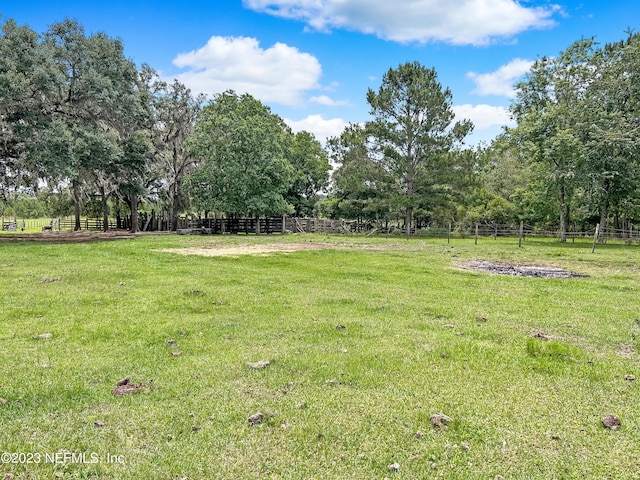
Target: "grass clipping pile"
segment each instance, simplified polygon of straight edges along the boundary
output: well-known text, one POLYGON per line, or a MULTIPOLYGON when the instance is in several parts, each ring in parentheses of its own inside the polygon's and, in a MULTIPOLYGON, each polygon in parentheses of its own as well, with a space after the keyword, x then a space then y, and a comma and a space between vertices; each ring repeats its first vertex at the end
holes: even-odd
POLYGON ((544 278, 580 278, 589 277, 587 275, 569 271, 559 267, 549 266, 542 266, 515 264, 500 262, 481 261, 475 260, 459 266, 461 268, 468 270, 473 270, 502 275, 544 278))

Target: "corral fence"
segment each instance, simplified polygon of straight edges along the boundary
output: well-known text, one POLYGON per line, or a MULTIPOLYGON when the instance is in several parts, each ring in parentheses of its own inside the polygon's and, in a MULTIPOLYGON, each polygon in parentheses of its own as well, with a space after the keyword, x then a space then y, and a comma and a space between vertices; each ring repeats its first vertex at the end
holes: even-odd
MULTIPOLYGON (((178 218, 176 229, 181 234, 258 234, 291 233, 364 234, 405 235, 405 227, 400 223, 382 223, 282 216, 274 217, 256 217, 204 218, 193 216, 183 216, 178 218)), ((533 237, 560 238, 558 229, 536 227, 524 224, 495 224, 491 223, 461 224, 450 223, 446 225, 431 224, 417 228, 411 228, 411 234, 420 237, 449 238, 478 238, 519 237, 523 239, 533 237)), ((70 231, 75 229, 75 221, 72 217, 48 219, 17 219, 2 217, 1 229, 10 232, 50 230, 61 231, 70 231)), ((167 215, 157 215, 153 213, 141 212, 138 221, 138 231, 156 232, 171 231, 171 224, 167 215)), ((628 228, 618 229, 607 227, 599 230, 599 238, 603 240, 623 240, 628 243, 640 242, 640 228, 630 224, 628 228)), ((567 231, 566 238, 570 241, 577 239, 594 238, 595 227, 567 231)), ((98 231, 103 230, 103 218, 82 218, 80 224, 81 230, 98 231)), ((109 230, 129 230, 131 226, 131 217, 109 218, 109 230)))

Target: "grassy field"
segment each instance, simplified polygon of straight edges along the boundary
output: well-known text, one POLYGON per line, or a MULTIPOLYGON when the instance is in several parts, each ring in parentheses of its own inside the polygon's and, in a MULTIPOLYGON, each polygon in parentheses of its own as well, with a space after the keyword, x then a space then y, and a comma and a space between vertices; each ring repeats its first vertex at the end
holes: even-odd
POLYGON ((553 240, 528 240, 520 250, 515 239, 452 240, 412 240, 314 236, 254 237, 195 237, 167 235, 82 244, 0 243, 0 453, 0 475, 11 473, 18 479, 84 478, 97 479, 495 479, 628 479, 640 477, 640 365, 636 349, 640 329, 638 247, 607 244, 592 254, 589 242, 562 245, 553 240), (460 269, 458 265, 476 259, 560 266, 589 278, 551 279, 500 276, 460 269), (274 254, 209 257, 164 252, 159 249, 187 247, 215 248, 273 242, 329 243, 331 248, 274 254), (142 387, 137 393, 118 396, 111 391, 124 376, 142 387), (601 424, 607 414, 620 418, 621 428, 609 431, 601 424), (447 426, 435 427, 429 417, 439 412, 453 419, 447 426), (250 368, 248 362, 268 361, 266 368, 250 368), (247 419, 260 411, 263 421, 252 424, 247 419))

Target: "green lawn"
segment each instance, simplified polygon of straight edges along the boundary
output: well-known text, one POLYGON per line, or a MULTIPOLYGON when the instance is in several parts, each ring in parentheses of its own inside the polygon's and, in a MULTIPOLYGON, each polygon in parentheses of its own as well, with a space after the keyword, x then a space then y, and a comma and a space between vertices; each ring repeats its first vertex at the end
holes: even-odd
POLYGON ((640 362, 635 350, 640 329, 638 246, 601 245, 593 255, 588 240, 562 245, 553 240, 527 240, 521 249, 515 239, 452 240, 311 236, 253 236, 195 237, 168 235, 78 244, 0 242, 0 451, 15 453, 1 458, 0 474, 13 473, 16 479, 86 478, 97 479, 428 479, 468 479, 637 478, 640 474, 640 362), (162 248, 259 244, 273 242, 331 243, 334 248, 257 256, 209 257, 160 252, 162 248), (591 276, 577 279, 546 279, 499 276, 459 269, 457 265, 476 259, 554 265, 591 276), (114 396, 111 391, 123 376, 145 385, 134 395, 114 396), (435 428, 429 416, 440 412, 454 419, 447 428, 435 428), (610 413, 621 420, 620 430, 606 430, 600 422, 610 413), (267 368, 253 370, 246 363, 269 360, 267 368), (248 417, 263 412, 263 421, 250 426, 248 417))

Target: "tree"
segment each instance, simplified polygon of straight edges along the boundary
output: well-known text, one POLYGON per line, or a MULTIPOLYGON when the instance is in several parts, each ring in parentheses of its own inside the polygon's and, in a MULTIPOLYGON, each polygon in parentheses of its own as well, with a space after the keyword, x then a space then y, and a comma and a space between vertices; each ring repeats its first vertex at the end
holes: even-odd
POLYGON ((157 164, 157 174, 161 185, 160 190, 169 207, 171 228, 174 232, 177 227, 177 219, 183 203, 182 183, 185 176, 193 171, 196 166, 196 159, 188 153, 186 146, 186 140, 191 134, 205 98, 202 94, 194 97, 189 89, 177 80, 170 84, 160 81, 156 76, 151 82, 150 88, 153 92, 152 99, 153 122, 151 133, 157 164))
POLYGON ((402 64, 396 69, 390 69, 384 74, 381 85, 377 93, 369 88, 367 98, 374 120, 368 123, 368 130, 374 139, 379 149, 378 162, 396 185, 396 192, 405 211, 405 225, 407 236, 411 233, 412 218, 417 202, 416 190, 420 188, 419 181, 429 176, 424 174, 438 161, 438 157, 454 148, 472 129, 471 121, 466 120, 452 124, 454 117, 451 107, 452 95, 448 88, 443 89, 437 78, 435 69, 427 69, 417 62, 402 64))
POLYGON ((286 202, 285 195, 289 187, 293 169, 287 158, 291 147, 292 135, 281 118, 271 113, 270 109, 248 94, 239 95, 231 90, 216 96, 212 102, 203 109, 196 123, 193 134, 188 143, 187 153, 199 162, 199 168, 189 176, 190 191, 195 205, 203 211, 225 212, 231 215, 278 215, 292 212, 292 206, 286 202))
POLYGON ((34 135, 46 120, 46 111, 42 93, 51 90, 53 74, 53 62, 42 46, 38 34, 26 26, 19 26, 10 18, 2 26, 0 37, 0 201, 8 201, 9 190, 19 191, 19 189, 37 185, 36 170, 28 158, 28 147, 34 135))
POLYGON ((344 130, 340 136, 329 139, 328 144, 331 159, 337 166, 333 174, 333 189, 331 193, 332 198, 337 200, 333 210, 333 216, 340 218, 354 218, 372 220, 388 216, 390 212, 390 198, 391 190, 386 173, 380 164, 376 162, 371 153, 373 147, 369 144, 370 140, 368 133, 364 128, 356 124, 350 124, 344 130))
POLYGON ((519 125, 510 132, 532 163, 532 170, 547 182, 547 191, 542 193, 556 198, 559 212, 561 241, 566 241, 571 209, 576 204, 575 197, 583 204, 578 206, 584 211, 594 213, 599 217, 602 235, 612 208, 617 216, 621 210, 633 211, 640 178, 638 135, 638 102, 640 75, 640 40, 637 34, 629 33, 626 40, 599 47, 592 39, 583 39, 574 43, 556 58, 543 58, 537 61, 528 75, 517 87, 517 97, 511 108, 519 125))
POLYGON ((130 207, 131 217, 131 225, 130 230, 132 234, 138 231, 138 197, 144 193, 144 185, 149 173, 149 167, 153 153, 153 149, 148 134, 142 130, 138 130, 128 137, 125 141, 123 147, 123 155, 121 163, 121 170, 126 180, 120 183, 119 191, 125 198, 130 207))
POLYGON ((294 135, 288 159, 294 170, 290 186, 285 199, 294 206, 294 212, 296 216, 311 216, 318 198, 318 193, 327 187, 329 180, 329 173, 331 169, 326 152, 312 134, 306 131, 301 131, 294 135))
MULTIPOLYGON (((125 58, 121 42, 101 33, 86 36, 83 27, 75 21, 65 20, 51 25, 43 37, 29 37, 32 49, 28 54, 42 65, 24 71, 23 77, 29 78, 21 84, 35 87, 28 89, 34 100, 16 114, 16 124, 27 130, 28 135, 22 134, 26 158, 32 172, 37 172, 38 177, 52 183, 71 183, 75 207, 76 229, 80 229, 80 204, 84 194, 92 193, 101 196, 103 211, 103 228, 108 228, 108 200, 123 179, 123 171, 120 164, 123 159, 123 144, 139 128, 144 109, 140 107, 141 97, 138 88, 138 74, 134 64, 125 58)), ((21 98, 13 92, 14 98, 21 98)))
POLYGON ((630 32, 625 40, 605 45, 590 57, 590 65, 593 76, 593 80, 589 86, 585 100, 586 122, 585 134, 586 153, 582 171, 582 177, 593 206, 599 212, 601 231, 600 241, 604 241, 604 229, 612 209, 616 214, 616 223, 621 210, 629 210, 624 205, 634 205, 640 181, 640 145, 637 140, 640 129, 640 107, 638 100, 640 93, 640 35, 630 32))
POLYGON ((586 94, 593 77, 593 70, 588 62, 595 48, 594 39, 584 39, 573 44, 556 58, 544 57, 535 62, 531 70, 524 80, 517 85, 517 95, 511 109, 518 123, 517 128, 511 132, 520 142, 521 146, 538 166, 536 170, 546 178, 552 194, 557 200, 558 204, 561 242, 565 242, 569 224, 571 200, 577 184, 576 176, 584 157, 584 105, 586 94))

